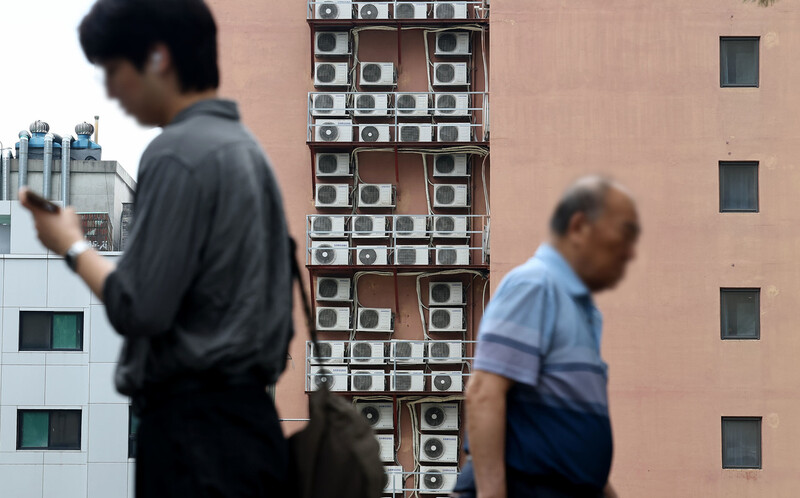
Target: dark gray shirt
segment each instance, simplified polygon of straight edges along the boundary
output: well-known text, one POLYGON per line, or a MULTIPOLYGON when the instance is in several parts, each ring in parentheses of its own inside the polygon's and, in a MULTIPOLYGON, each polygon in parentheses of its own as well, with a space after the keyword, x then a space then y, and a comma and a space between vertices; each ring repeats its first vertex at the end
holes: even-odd
POLYGON ((125 337, 115 379, 119 392, 133 396, 150 386, 159 385, 176 378, 208 373, 219 378, 249 376, 265 384, 275 382, 285 366, 288 344, 292 334, 292 296, 288 237, 279 190, 267 158, 247 129, 240 122, 235 102, 208 99, 183 110, 146 149, 141 160, 135 204, 135 214, 125 252, 104 285, 103 294, 108 316, 115 329, 125 337))

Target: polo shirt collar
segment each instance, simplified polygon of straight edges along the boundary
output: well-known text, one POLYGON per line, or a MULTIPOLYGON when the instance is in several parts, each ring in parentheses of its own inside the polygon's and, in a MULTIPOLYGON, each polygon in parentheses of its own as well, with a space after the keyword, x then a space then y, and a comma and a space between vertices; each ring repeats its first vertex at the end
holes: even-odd
POLYGON ((237 104, 233 101, 224 99, 206 99, 195 103, 182 110, 175 116, 170 124, 175 124, 197 115, 212 115, 233 120, 240 120, 237 104))
POLYGON ((564 284, 566 289, 569 294, 575 297, 591 297, 590 291, 586 286, 563 256, 549 243, 542 243, 534 255, 535 259, 545 262, 551 269, 557 273, 560 283, 564 284))

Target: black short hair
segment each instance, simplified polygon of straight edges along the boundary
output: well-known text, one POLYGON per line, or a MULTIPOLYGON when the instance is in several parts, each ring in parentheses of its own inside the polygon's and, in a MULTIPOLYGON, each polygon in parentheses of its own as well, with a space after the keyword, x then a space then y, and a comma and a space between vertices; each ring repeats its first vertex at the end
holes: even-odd
POLYGON ((181 92, 200 91, 219 88, 219 73, 217 61, 217 27, 210 10, 203 0, 98 0, 79 25, 79 36, 84 53, 91 63, 100 63, 117 57, 130 61, 139 71, 143 70, 149 54, 157 43, 163 43, 168 47, 180 84, 181 92))
POLYGON ((606 177, 595 175, 591 175, 580 178, 567 188, 556 207, 550 219, 550 228, 553 233, 558 236, 566 235, 570 221, 575 213, 584 212, 589 220, 594 220, 598 218, 603 210, 607 193, 612 187, 616 185, 614 181, 606 177))

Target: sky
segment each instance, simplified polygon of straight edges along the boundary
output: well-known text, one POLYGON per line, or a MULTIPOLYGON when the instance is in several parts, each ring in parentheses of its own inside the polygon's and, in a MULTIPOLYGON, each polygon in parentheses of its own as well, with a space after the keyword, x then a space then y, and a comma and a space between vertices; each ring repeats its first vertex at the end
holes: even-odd
POLYGON ((3 20, 0 35, 0 139, 3 147, 14 147, 20 131, 27 130, 33 121, 42 120, 50 124, 50 131, 64 136, 69 135, 76 136, 74 126, 84 121, 94 124, 94 115, 100 115, 99 142, 103 149, 103 160, 116 160, 136 179, 140 157, 147 144, 160 132, 160 128, 146 128, 141 126, 115 102, 108 99, 104 88, 102 72, 87 62, 81 50, 77 34, 77 26, 93 4, 93 0, 38 0, 34 2, 17 2, 9 0, 0 0, 0 16, 3 20))

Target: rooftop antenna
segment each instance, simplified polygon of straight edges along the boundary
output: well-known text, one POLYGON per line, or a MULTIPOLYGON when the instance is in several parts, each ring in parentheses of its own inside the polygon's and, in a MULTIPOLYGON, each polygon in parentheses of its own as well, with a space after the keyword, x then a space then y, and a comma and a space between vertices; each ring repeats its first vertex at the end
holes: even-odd
POLYGON ((99 115, 95 115, 94 117, 95 121, 94 130, 95 128, 94 141, 95 143, 99 144, 98 135, 99 137, 99 115))

